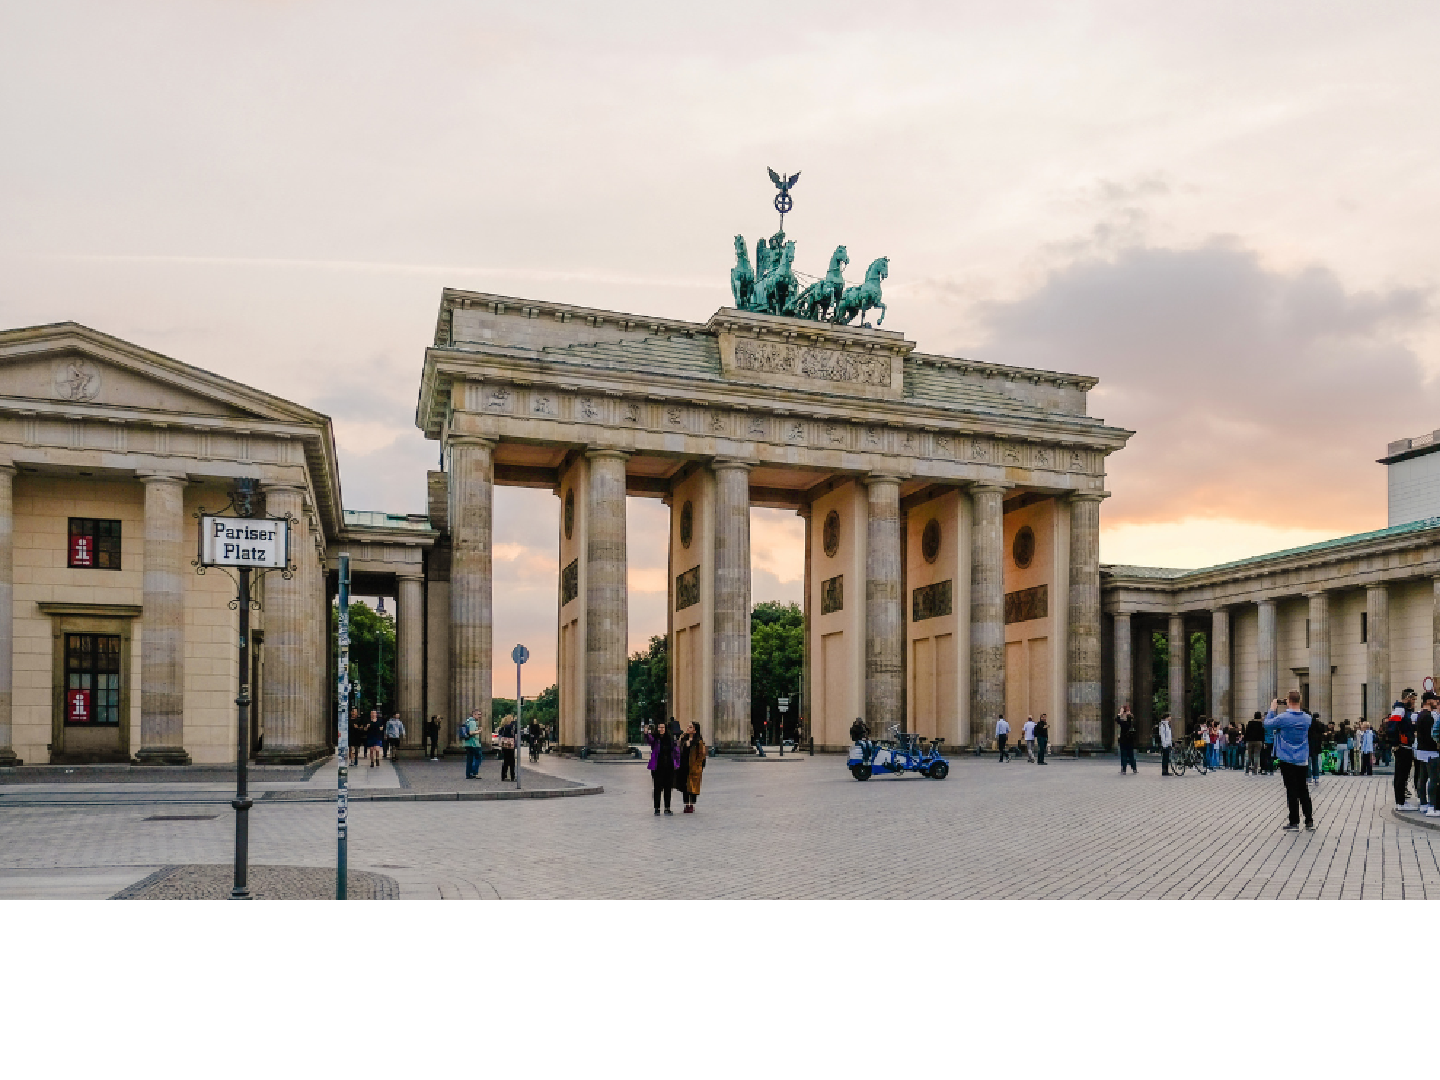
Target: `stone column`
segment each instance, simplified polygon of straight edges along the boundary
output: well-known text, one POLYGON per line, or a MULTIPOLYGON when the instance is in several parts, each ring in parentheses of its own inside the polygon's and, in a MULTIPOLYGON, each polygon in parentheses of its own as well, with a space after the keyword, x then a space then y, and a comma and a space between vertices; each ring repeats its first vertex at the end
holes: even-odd
POLYGON ((1115 613, 1114 618, 1114 700, 1116 712, 1128 704, 1139 718, 1139 713, 1134 700, 1133 639, 1130 613, 1115 613))
POLYGON ((1319 713, 1324 722, 1333 721, 1331 683, 1331 661, 1328 594, 1323 591, 1308 593, 1310 626, 1308 656, 1310 693, 1309 698, 1310 712, 1319 713))
POLYGON ((0 767, 17 766, 23 762, 16 757, 13 746, 13 587, 14 583, 13 562, 14 521, 13 502, 13 483, 16 470, 11 464, 0 465, 0 767))
POLYGON ((993 735, 994 725, 1005 706, 1005 646, 1003 556, 1003 487, 995 484, 975 484, 969 490, 972 506, 971 583, 971 701, 970 712, 972 745, 988 746, 993 735))
POLYGON ((451 697, 447 724, 452 732, 476 709, 480 711, 483 730, 488 731, 491 713, 493 652, 492 535, 493 497, 493 440, 459 435, 450 439, 449 513, 452 543, 450 602, 451 697))
POLYGON ((886 738, 893 724, 905 728, 902 670, 904 624, 901 609, 901 578, 902 544, 899 501, 900 481, 894 476, 875 475, 867 478, 868 512, 866 559, 866 651, 865 696, 866 719, 876 737, 886 738))
POLYGON ((1276 601, 1271 599, 1257 601, 1257 699, 1257 710, 1266 711, 1278 692, 1276 613, 1276 601))
POLYGON ((749 465, 743 462, 724 460, 712 463, 715 477, 714 544, 713 712, 715 729, 712 739, 717 750, 736 750, 749 746, 751 730, 751 646, 750 617, 751 599, 749 465))
POLYGON ((1228 722, 1232 717, 1231 694, 1231 655, 1229 610, 1222 607, 1212 611, 1212 626, 1208 652, 1210 660, 1212 711, 1223 721, 1228 722))
POLYGON ((592 750, 619 752, 627 750, 628 618, 626 514, 626 454, 616 450, 596 449, 588 451, 586 577, 586 655, 585 659, 586 745, 592 750))
POLYGON ((424 661, 424 586, 423 573, 418 567, 412 572, 399 575, 397 585, 397 655, 396 674, 397 708, 405 729, 403 745, 408 748, 420 748, 423 739, 424 661))
POLYGON ((1185 678, 1187 658, 1185 625, 1184 616, 1172 614, 1169 618, 1168 636, 1169 656, 1169 709, 1172 719, 1172 727, 1178 732, 1185 731, 1188 718, 1185 697, 1185 678))
POLYGON ((804 543, 803 618, 802 701, 800 705, 804 723, 797 726, 797 739, 810 738, 814 722, 812 680, 812 623, 811 600, 812 572, 812 506, 806 503, 797 512, 804 522, 804 543))
POLYGON ((1388 614, 1388 587, 1382 584, 1367 588, 1367 613, 1366 718, 1375 726, 1388 714, 1391 705, 1390 684, 1390 660, 1388 614))
MULTIPOLYGON (((264 747, 255 759, 269 763, 304 763, 321 750, 310 743, 312 732, 307 711, 311 704, 310 684, 314 676, 306 649, 312 606, 303 569, 299 569, 289 580, 278 571, 264 575, 265 670, 262 689, 264 726, 264 747)), ((310 554, 303 489, 297 485, 277 484, 264 486, 266 516, 291 518, 290 558, 297 568, 303 568, 310 554)), ((249 680, 250 672, 240 672, 240 679, 249 680)))
POLYGON ((1132 703, 1132 708, 1147 737, 1157 727, 1158 719, 1154 714, 1154 645, 1153 641, 1154 627, 1142 615, 1139 620, 1138 640, 1135 652, 1135 695, 1137 700, 1132 703))
POLYGON ((1098 747, 1101 742, 1101 674, 1099 546, 1099 515, 1102 496, 1095 494, 1075 494, 1070 500, 1069 572, 1067 642, 1067 717, 1070 743, 1075 746, 1098 747))
POLYGON ((184 538, 184 477, 170 474, 140 474, 145 487, 145 514, 141 686, 141 738, 136 764, 155 765, 189 764, 190 758, 184 748, 184 588, 188 561, 184 538))

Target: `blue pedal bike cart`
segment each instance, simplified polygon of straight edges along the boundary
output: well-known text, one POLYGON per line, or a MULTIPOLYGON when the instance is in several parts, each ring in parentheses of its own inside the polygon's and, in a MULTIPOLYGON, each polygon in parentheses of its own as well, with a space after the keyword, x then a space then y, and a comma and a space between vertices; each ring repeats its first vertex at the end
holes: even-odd
POLYGON ((864 781, 875 775, 902 775, 907 772, 920 774, 931 779, 942 780, 947 777, 950 769, 949 762, 941 753, 942 739, 924 740, 914 733, 900 732, 898 725, 891 725, 891 739, 880 741, 865 740, 852 745, 846 764, 855 780, 864 781))

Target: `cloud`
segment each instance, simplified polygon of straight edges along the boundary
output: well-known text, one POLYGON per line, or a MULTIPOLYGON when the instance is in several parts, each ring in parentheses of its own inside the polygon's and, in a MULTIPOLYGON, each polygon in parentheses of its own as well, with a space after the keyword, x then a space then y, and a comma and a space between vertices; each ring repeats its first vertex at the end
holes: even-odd
POLYGON ((1032 293, 1012 302, 987 305, 979 315, 989 340, 973 354, 994 361, 1093 374, 1102 380, 1090 397, 1092 414, 1138 432, 1127 448, 1110 459, 1106 519, 1111 525, 1222 517, 1347 533, 1384 524, 1385 478, 1375 461, 1390 440, 1433 429, 1437 389, 1406 337, 1424 330, 1432 314, 1430 294, 1422 289, 1352 290, 1327 266, 1285 271, 1266 268, 1258 253, 1226 240, 1189 248, 1130 246, 1108 257, 1083 257, 1054 270, 1032 293))

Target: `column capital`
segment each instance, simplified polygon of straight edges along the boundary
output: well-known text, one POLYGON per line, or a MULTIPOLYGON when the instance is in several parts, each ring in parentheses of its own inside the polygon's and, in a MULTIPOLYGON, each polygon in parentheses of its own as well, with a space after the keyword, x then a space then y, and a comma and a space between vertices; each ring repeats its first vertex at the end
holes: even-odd
POLYGON ((285 480, 280 481, 265 482, 260 485, 261 492, 267 495, 288 493, 303 496, 307 495, 307 490, 304 484, 285 480))
POLYGON ((395 575, 397 580, 397 584, 402 581, 414 581, 423 583, 424 579, 424 572, 422 567, 407 568, 396 570, 395 575))
POLYGON ((1322 589, 1308 590, 1303 594, 1306 598, 1310 599, 1328 597, 1331 590, 1322 589))
POLYGON ((971 493, 995 493, 1003 495, 1006 491, 1011 490, 1015 485, 1003 482, 986 480, 973 482, 965 489, 971 493))
POLYGON ((601 447, 586 448, 585 455, 588 460, 618 460, 624 462, 631 456, 629 452, 613 448, 601 447))
POLYGON ((14 477, 17 473, 17 468, 13 463, 7 462, 0 462, 0 475, 14 477))
POLYGON ((188 482, 188 476, 183 473, 179 473, 160 471, 141 471, 137 470, 135 475, 138 479, 147 484, 158 483, 168 483, 184 485, 188 482))
POLYGON ((446 447, 463 446, 473 446, 488 449, 493 449, 497 443, 497 440, 483 436, 467 434, 451 434, 446 438, 446 447))
POLYGON ((1109 492, 1084 492, 1076 491, 1070 493, 1067 497, 1068 501, 1073 502, 1093 502, 1098 503, 1111 496, 1109 492))
POLYGON ((747 472, 753 468, 753 463, 745 460, 729 458, 716 458, 711 460, 711 468, 716 471, 723 470, 742 470, 747 472))
POLYGON ((863 482, 868 486, 873 484, 886 483, 892 483, 898 485, 908 478, 895 474, 877 472, 866 474, 863 478, 863 482))

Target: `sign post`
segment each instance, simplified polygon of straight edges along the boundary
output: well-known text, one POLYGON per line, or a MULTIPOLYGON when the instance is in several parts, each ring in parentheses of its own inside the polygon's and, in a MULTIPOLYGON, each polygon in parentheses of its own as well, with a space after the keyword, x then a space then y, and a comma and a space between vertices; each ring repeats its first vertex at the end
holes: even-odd
POLYGON ((517 686, 515 728, 515 746, 516 762, 514 774, 517 790, 521 790, 519 748, 521 740, 522 727, 523 699, 521 695, 521 668, 529 659, 529 650, 521 644, 517 644, 511 654, 517 668, 517 686))
POLYGON ((338 773, 337 786, 337 853, 336 900, 347 900, 348 874, 348 760, 349 742, 348 717, 350 701, 349 666, 349 592, 350 582, 348 553, 340 553, 339 558, 338 581, 338 625, 337 702, 338 713, 337 736, 338 773))
POLYGON ((238 480, 228 509, 235 509, 234 516, 210 515, 198 510, 200 551, 195 564, 199 574, 212 567, 236 571, 239 630, 239 684, 237 726, 236 798, 231 803, 236 813, 235 826, 234 882, 230 899, 252 899, 248 884, 248 813, 253 804, 248 794, 248 768, 252 667, 250 649, 251 574, 279 569, 288 580, 296 571, 289 561, 290 518, 253 518, 252 505, 257 481, 245 477, 238 480))
POLYGON ((788 711, 790 702, 788 697, 782 697, 777 699, 777 706, 780 714, 779 729, 779 755, 783 757, 784 752, 785 724, 785 715, 788 711))

